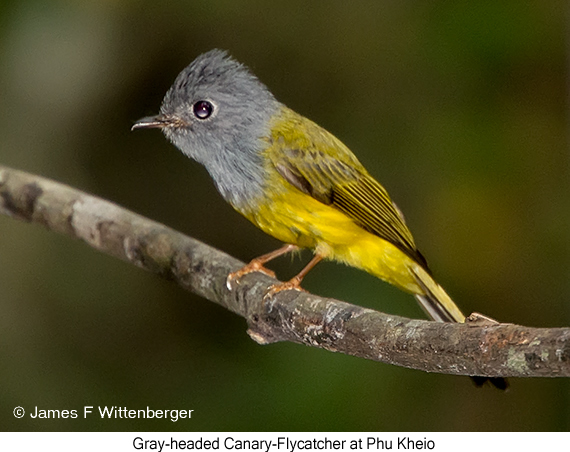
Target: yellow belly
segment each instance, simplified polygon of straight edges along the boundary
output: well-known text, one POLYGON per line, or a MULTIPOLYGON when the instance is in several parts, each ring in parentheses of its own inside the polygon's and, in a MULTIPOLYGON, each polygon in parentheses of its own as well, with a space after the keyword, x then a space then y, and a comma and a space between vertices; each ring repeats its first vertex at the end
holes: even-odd
POLYGON ((414 293, 423 293, 409 269, 418 265, 399 249, 390 243, 366 231, 343 213, 293 188, 285 187, 278 192, 272 195, 270 199, 259 200, 255 212, 242 212, 247 218, 268 234, 284 242, 311 249, 328 259, 341 262, 368 272, 404 290, 414 293))

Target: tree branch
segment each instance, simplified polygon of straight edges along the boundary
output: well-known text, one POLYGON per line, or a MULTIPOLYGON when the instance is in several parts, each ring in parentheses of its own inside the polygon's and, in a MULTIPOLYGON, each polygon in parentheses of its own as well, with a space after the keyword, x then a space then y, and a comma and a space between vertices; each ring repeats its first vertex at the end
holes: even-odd
POLYGON ((378 312, 335 300, 295 291, 280 292, 264 303, 263 296, 275 280, 261 273, 245 275, 234 290, 227 290, 226 281, 228 273, 243 267, 243 263, 198 241, 106 201, 61 184, 33 175, 0 166, 0 213, 24 221, 38 223, 51 230, 78 238, 94 248, 172 280, 184 288, 220 305, 245 318, 249 327, 248 334, 260 344, 282 341, 290 341, 383 362, 431 372, 498 377, 570 377, 570 328, 531 328, 510 324, 454 324, 408 319, 378 312))

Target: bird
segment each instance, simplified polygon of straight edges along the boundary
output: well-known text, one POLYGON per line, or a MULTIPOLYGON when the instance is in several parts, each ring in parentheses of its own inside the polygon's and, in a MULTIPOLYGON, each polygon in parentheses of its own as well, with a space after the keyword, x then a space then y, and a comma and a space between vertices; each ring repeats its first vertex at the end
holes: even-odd
MULTIPOLYGON (((249 272, 259 271, 274 275, 264 264, 282 255, 301 249, 310 249, 315 256, 294 278, 271 287, 271 293, 300 288, 302 280, 312 268, 324 259, 340 262, 365 271, 413 295, 429 318, 435 321, 463 323, 467 318, 434 278, 425 258, 419 250, 402 214, 385 189, 367 170, 347 146, 325 129, 279 102, 266 86, 244 65, 234 59, 225 51, 214 49, 199 56, 179 74, 165 95, 158 115, 142 118, 133 124, 132 129, 158 128, 184 154, 204 166, 222 197, 237 211, 263 231, 284 243, 281 248, 253 259, 244 267, 228 276, 229 285, 249 272)), ((507 389, 506 379, 474 376, 474 381, 479 386, 488 381, 499 389, 507 389)))

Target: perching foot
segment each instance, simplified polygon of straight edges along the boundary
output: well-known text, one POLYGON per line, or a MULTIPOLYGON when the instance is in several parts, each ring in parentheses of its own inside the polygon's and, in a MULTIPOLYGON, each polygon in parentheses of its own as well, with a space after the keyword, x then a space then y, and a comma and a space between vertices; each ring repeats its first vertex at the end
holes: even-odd
POLYGON ((230 273, 227 278, 226 283, 227 288, 231 291, 235 284, 239 284, 239 280, 244 276, 250 273, 255 272, 260 272, 265 274, 275 279, 275 273, 265 267, 257 259, 251 260, 251 262, 235 272, 230 273))
POLYGON ((283 291, 292 290, 301 291, 306 292, 300 285, 302 281, 297 277, 291 278, 291 280, 277 284, 271 286, 264 296, 263 301, 265 302, 279 292, 283 291))

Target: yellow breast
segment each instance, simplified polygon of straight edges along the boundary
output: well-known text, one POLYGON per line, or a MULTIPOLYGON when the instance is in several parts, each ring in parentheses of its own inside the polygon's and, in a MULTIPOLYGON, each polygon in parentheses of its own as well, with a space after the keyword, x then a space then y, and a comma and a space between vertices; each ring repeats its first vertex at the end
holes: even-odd
POLYGON ((360 227, 351 219, 335 208, 320 202, 301 192, 284 180, 276 172, 275 179, 268 181, 269 190, 257 202, 255 211, 242 212, 248 219, 265 232, 283 242, 294 244, 300 247, 312 249, 326 258, 362 269, 408 292, 422 293, 410 270, 416 264, 408 256, 395 246, 360 227))

